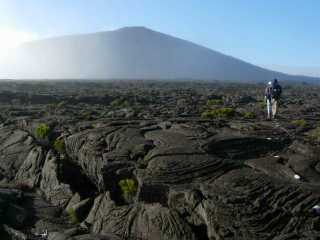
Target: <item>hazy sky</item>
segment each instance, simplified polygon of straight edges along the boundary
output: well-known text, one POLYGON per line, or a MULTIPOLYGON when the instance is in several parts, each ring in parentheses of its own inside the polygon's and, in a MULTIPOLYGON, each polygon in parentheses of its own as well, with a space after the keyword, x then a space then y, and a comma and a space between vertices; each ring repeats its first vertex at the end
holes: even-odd
POLYGON ((16 46, 20 41, 60 35, 110 30, 126 26, 143 26, 189 40, 213 49, 258 65, 265 66, 291 73, 306 73, 313 75, 320 76, 320 0, 187 0, 0 0, 0 52, 5 50, 3 46, 16 46))

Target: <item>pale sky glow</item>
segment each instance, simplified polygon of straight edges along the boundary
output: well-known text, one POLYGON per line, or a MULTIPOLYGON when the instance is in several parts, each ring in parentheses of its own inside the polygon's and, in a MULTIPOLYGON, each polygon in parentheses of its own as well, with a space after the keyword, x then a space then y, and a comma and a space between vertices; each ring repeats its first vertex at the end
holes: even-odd
POLYGON ((127 26, 143 26, 196 43, 254 64, 295 74, 305 73, 320 77, 320 33, 319 29, 320 15, 320 0, 314 0, 271 0, 267 1, 251 0, 209 0, 205 1, 187 0, 73 0, 0 0, 0 57, 11 48, 24 41, 57 36, 110 30, 127 26))
POLYGON ((31 41, 37 39, 37 38, 36 34, 31 33, 14 29, 10 29, 2 28, 0 30, 0 61, 3 57, 7 57, 10 53, 12 51, 20 45, 25 42, 31 41))

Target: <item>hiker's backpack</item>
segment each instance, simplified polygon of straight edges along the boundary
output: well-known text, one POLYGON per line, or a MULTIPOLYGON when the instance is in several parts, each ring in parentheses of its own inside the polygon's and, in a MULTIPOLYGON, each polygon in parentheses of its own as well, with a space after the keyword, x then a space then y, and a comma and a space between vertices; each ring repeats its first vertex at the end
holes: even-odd
POLYGON ((272 86, 272 98, 276 99, 277 100, 279 99, 282 92, 281 86, 279 84, 275 84, 277 85, 272 86))

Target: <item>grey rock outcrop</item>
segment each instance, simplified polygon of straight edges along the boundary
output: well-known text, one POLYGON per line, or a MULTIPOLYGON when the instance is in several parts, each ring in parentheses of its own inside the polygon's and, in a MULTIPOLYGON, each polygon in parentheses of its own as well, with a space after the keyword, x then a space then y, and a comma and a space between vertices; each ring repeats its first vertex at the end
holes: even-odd
POLYGON ((42 168, 44 164, 46 152, 41 146, 35 146, 35 147, 31 149, 28 155, 21 166, 20 167, 15 177, 15 181, 19 183, 23 183, 28 185, 31 188, 33 188, 40 185, 42 168))
POLYGON ((69 185, 61 182, 59 179, 59 163, 56 155, 51 151, 49 151, 46 157, 45 162, 42 169, 42 177, 40 185, 40 188, 44 193, 46 197, 49 201, 55 205, 64 206, 66 206, 68 202, 71 198, 73 194, 71 190, 69 185))
POLYGON ((189 225, 180 217, 176 211, 163 207, 159 204, 138 204, 130 206, 116 206, 114 202, 110 198, 109 193, 96 197, 94 205, 86 221, 93 226, 93 232, 100 233, 106 233, 111 232, 116 234, 125 239, 165 239, 169 240, 182 239, 188 239, 192 240, 196 238, 189 225), (109 218, 104 218, 106 214, 109 218))
POLYGON ((11 127, 1 128, 0 131, 0 174, 3 178, 2 181, 8 182, 12 181, 27 157, 30 151, 34 146, 33 142, 33 138, 26 132, 19 130, 17 130, 11 127))

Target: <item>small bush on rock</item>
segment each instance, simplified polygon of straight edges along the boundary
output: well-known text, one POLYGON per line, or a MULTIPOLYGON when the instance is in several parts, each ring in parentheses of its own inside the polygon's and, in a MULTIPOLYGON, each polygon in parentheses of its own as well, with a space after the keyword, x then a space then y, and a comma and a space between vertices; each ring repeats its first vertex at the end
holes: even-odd
POLYGON ((69 220, 72 224, 79 224, 80 222, 77 216, 77 215, 76 211, 72 208, 69 208, 67 212, 69 220))
POLYGON ((53 144, 53 146, 55 150, 56 151, 60 153, 64 153, 65 151, 65 143, 63 139, 56 139, 53 144))
POLYGON ((45 139, 47 137, 48 137, 50 131, 50 127, 46 124, 42 123, 41 124, 40 123, 36 129, 36 135, 38 138, 45 139))
POLYGON ((121 189, 122 193, 122 196, 126 202, 130 203, 133 202, 133 198, 135 197, 137 190, 138 187, 136 181, 132 179, 124 179, 119 181, 119 185, 121 189))

